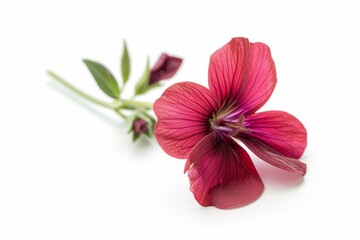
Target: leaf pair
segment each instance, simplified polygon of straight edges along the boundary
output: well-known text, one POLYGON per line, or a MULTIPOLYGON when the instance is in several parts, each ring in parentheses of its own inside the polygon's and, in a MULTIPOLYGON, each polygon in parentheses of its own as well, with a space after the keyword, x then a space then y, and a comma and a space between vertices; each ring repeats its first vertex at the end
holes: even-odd
MULTIPOLYGON (((88 59, 84 59, 83 61, 89 70, 96 81, 101 90, 110 97, 115 99, 119 98, 121 92, 118 83, 112 73, 102 64, 88 59)), ((125 85, 129 78, 130 72, 130 59, 127 48, 126 42, 124 41, 123 53, 121 59, 121 71, 123 79, 123 85, 125 85)))

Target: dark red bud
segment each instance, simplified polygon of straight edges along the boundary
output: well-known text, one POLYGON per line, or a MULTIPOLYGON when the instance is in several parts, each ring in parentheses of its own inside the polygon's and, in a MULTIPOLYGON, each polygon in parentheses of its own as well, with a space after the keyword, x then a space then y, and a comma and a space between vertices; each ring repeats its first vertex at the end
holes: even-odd
POLYGON ((162 80, 171 78, 178 70, 181 65, 182 61, 182 59, 177 57, 170 56, 166 54, 163 53, 158 60, 151 70, 150 74, 149 85, 156 83, 162 80))
POLYGON ((148 131, 148 124, 145 120, 138 118, 133 121, 133 125, 132 128, 135 134, 139 134, 144 133, 148 131))

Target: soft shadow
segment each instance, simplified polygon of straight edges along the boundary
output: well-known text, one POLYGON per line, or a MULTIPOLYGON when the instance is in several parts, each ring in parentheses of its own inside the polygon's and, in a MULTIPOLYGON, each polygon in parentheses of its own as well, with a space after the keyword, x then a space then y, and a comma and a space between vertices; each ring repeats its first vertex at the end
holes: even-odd
POLYGON ((100 118, 113 125, 117 127, 119 126, 119 121, 115 121, 117 120, 108 116, 94 107, 92 105, 90 102, 87 103, 82 99, 73 93, 69 91, 60 85, 53 82, 47 82, 47 85, 54 90, 64 95, 69 99, 70 99, 77 104, 82 106, 85 109, 100 118))
POLYGON ((298 174, 286 171, 273 166, 257 158, 254 162, 255 165, 261 178, 266 185, 280 186, 288 188, 292 188, 300 186, 304 181, 304 176, 302 176, 298 174))
POLYGON ((137 156, 138 161, 150 161, 154 160, 153 155, 154 157, 154 148, 155 150, 158 144, 154 136, 151 138, 146 137, 148 136, 141 136, 136 142, 131 145, 131 147, 130 151, 133 156, 137 156))
MULTIPOLYGON (((111 110, 108 110, 109 114, 104 111, 99 110, 95 105, 85 99, 83 99, 60 85, 53 82, 47 82, 48 87, 59 93, 63 95, 83 108, 94 115, 107 122, 114 127, 115 131, 119 131, 119 134, 116 135, 115 140, 119 146, 125 146, 132 156, 134 156, 133 159, 142 159, 138 161, 144 161, 150 157, 153 152, 153 148, 156 143, 155 137, 149 138, 146 136, 142 136, 134 142, 132 142, 132 133, 128 133, 129 129, 129 125, 125 120, 121 119, 114 113, 114 117, 111 117, 111 110), (123 143, 126 142, 126 145, 123 143)), ((119 150, 122 151, 122 147, 119 147, 119 150)))
POLYGON ((135 145, 137 145, 137 146, 142 148, 146 148, 150 147, 153 142, 152 140, 154 139, 151 139, 146 136, 141 136, 137 141, 136 139, 135 145))

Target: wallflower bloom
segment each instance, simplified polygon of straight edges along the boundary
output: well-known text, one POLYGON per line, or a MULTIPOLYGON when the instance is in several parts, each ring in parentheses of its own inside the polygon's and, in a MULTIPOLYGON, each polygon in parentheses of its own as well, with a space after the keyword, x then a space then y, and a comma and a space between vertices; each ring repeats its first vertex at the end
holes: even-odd
POLYGON ((211 55, 208 75, 209 89, 195 83, 187 82, 175 84, 168 88, 154 104, 154 110, 158 118, 155 130, 156 137, 160 145, 166 153, 177 158, 187 158, 185 168, 190 180, 190 188, 198 202, 204 206, 214 206, 218 208, 230 208, 242 206, 254 201, 262 194, 264 186, 248 154, 234 139, 238 139, 259 158, 279 168, 302 175, 306 174, 306 165, 298 160, 302 156, 307 144, 307 135, 306 130, 300 121, 288 113, 280 111, 269 111, 256 113, 268 100, 274 89, 277 81, 275 66, 268 46, 262 43, 251 43, 245 38, 235 38, 211 55))

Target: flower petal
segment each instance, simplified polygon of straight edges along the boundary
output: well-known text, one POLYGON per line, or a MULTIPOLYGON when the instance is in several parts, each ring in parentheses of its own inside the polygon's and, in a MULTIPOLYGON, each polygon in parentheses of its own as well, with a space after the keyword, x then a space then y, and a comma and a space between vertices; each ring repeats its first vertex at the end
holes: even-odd
POLYGON ((276 85, 276 74, 275 65, 271 56, 270 50, 268 46, 262 43, 249 43, 248 39, 244 38, 233 38, 232 40, 214 53, 210 58, 209 73, 209 87, 221 101, 224 106, 236 103, 236 106, 241 106, 238 110, 239 114, 243 114, 247 115, 256 112, 260 107, 264 105, 271 95, 276 85))
POLYGON ((163 53, 158 60, 151 70, 149 81, 150 85, 158 82, 162 80, 171 78, 178 70, 179 69, 182 62, 182 59, 177 57, 171 56, 167 54, 163 53))
POLYGON ((256 155, 261 159, 267 162, 272 165, 284 170, 297 173, 303 175, 307 174, 306 173, 306 164, 302 162, 297 159, 287 157, 274 150, 258 140, 254 138, 251 138, 245 139, 244 138, 240 140, 256 155))
POLYGON ((232 40, 216 51, 211 55, 208 73, 209 88, 218 98, 222 104, 226 104, 238 98, 238 94, 243 84, 245 79, 245 75, 248 67, 249 49, 250 46, 247 38, 233 38, 232 40))
POLYGON ((263 192, 264 186, 249 156, 243 148, 242 148, 230 138, 225 139, 221 139, 214 131, 202 139, 194 148, 191 152, 188 158, 185 169, 188 173, 191 185, 190 188, 199 204, 203 206, 214 206, 223 209, 238 207, 248 204, 256 200, 263 192))
POLYGON ((248 136, 255 138, 284 156, 297 159, 301 157, 307 145, 307 133, 305 128, 301 122, 295 117, 288 113, 281 111, 269 111, 265 112, 257 113, 246 117, 244 123, 244 127, 250 129, 248 136))
POLYGON ((240 94, 241 112, 246 115, 254 113, 264 105, 270 97, 276 85, 277 80, 276 73, 275 65, 273 60, 271 54, 269 47, 265 44, 261 43, 251 43, 250 46, 249 63, 247 75, 246 79, 244 83, 243 88, 240 94))
POLYGON ((208 89, 198 84, 187 82, 175 84, 168 88, 158 100, 154 104, 154 111, 158 119, 158 121, 155 127, 155 135, 158 142, 165 152, 174 157, 179 158, 187 158, 188 155, 193 147, 204 137, 210 132, 210 125, 209 120, 213 113, 217 111, 218 107, 218 104, 216 99, 208 89))

